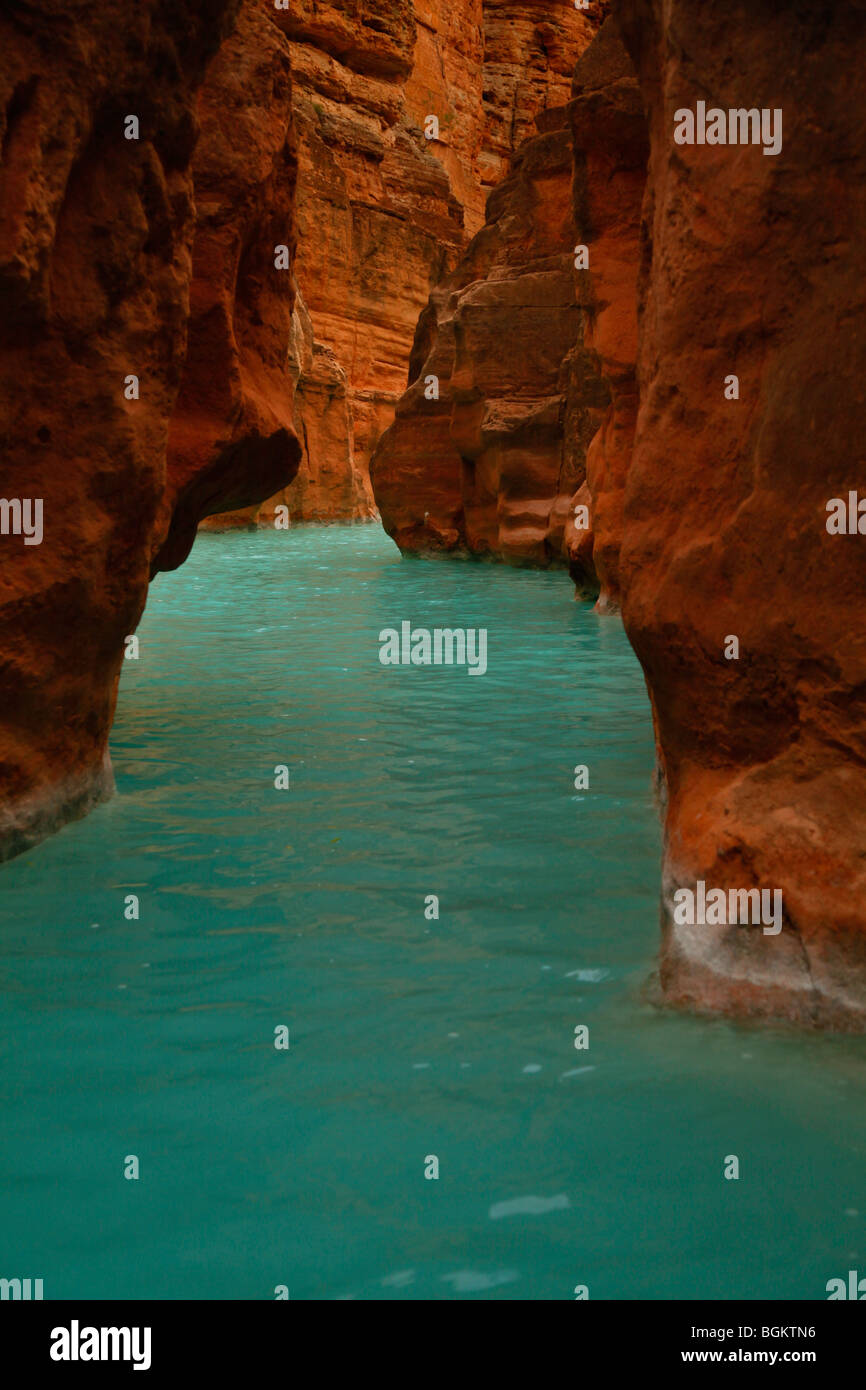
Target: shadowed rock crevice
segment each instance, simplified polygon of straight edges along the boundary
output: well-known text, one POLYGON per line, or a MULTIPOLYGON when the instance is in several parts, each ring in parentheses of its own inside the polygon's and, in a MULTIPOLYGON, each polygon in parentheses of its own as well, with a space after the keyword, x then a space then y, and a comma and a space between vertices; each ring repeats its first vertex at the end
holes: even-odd
POLYGON ((199 521, 216 514, 256 507, 295 477, 302 451, 294 427, 293 384, 288 355, 293 333, 296 288, 292 268, 296 246, 294 211, 297 171, 288 44, 274 23, 249 2, 241 9, 236 28, 210 67, 198 104, 201 133, 193 162, 197 215, 193 252, 189 328, 183 380, 169 435, 167 484, 162 518, 169 531, 153 560, 152 571, 176 568, 190 551, 199 521))

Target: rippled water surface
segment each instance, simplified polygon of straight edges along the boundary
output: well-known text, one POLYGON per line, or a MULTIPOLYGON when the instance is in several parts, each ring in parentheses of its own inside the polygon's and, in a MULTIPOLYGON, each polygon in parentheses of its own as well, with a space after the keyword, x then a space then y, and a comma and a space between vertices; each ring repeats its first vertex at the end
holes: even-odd
POLYGON ((659 832, 651 798, 652 736, 643 678, 618 623, 574 602, 566 577, 460 563, 404 561, 376 527, 200 536, 188 564, 153 584, 137 662, 126 662, 111 749, 119 788, 115 800, 0 871, 3 1123, 0 1138, 0 1277, 43 1277, 46 1297, 269 1298, 284 1284, 293 1298, 572 1298, 579 1283, 595 1298, 824 1297, 826 1281, 866 1261, 864 1042, 738 1028, 654 1011, 641 996, 656 951, 659 832), (423 627, 486 627, 489 671, 381 666, 378 632, 406 620, 423 627), (589 765, 590 789, 575 792, 573 767, 589 765), (725 1156, 739 1156, 740 1180, 723 1179, 725 1156), (590 1049, 574 1050, 574 1028, 589 1026, 590 1049), (140 920, 124 919, 127 895, 140 897, 140 920), (274 788, 276 765, 290 768, 290 790, 274 788), (277 1026, 290 1028, 290 1050, 274 1049, 277 1026), (127 1155, 139 1158, 139 1181, 123 1178, 127 1155), (428 894, 440 898, 439 920, 424 918, 428 894), (439 1158, 439 1181, 423 1176, 429 1155, 439 1158))

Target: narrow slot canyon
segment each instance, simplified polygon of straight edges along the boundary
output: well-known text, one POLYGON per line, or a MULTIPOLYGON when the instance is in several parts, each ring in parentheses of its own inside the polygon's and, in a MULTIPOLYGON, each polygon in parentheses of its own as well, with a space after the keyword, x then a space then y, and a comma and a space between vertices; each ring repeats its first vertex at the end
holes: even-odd
POLYGON ((284 1285, 300 1298, 818 1299, 846 1262, 866 1131, 866 876, 866 574, 862 428, 866 415, 866 108, 856 89, 866 48, 866 6, 709 0, 179 0, 33 3, 0 16, 0 634, 0 917, 14 1106, 0 1156, 20 1190, 2 1203, 0 1278, 32 1246, 59 1298, 267 1298, 284 1285), (779 1199, 793 1211, 809 1175, 813 1217, 781 1229, 759 1186, 743 1191, 736 1215, 718 1196, 721 1157, 777 1165, 780 1145, 791 1158, 779 1199), (100 1187, 110 1144, 157 1169, 130 1217, 100 1187), (671 1260, 626 1273, 608 1260, 612 1225, 624 1251, 641 1249, 650 1213, 671 1260), (65 1173, 103 1234, 76 1263, 67 1249, 82 1237, 59 1192, 65 1173), (742 1267, 742 1223, 778 1267, 742 1267), (714 1231, 714 1256, 690 1244, 694 1221, 714 1231), (457 1192, 437 1208, 440 1155, 457 1192), (135 1273, 122 1256, 126 1230, 142 1255, 135 1273), (298 1160, 288 1175, 274 1156, 287 1143, 298 1160), (53 1188, 27 1179, 48 1162, 53 1188), (64 1136, 46 1161, 41 1135, 64 1136))

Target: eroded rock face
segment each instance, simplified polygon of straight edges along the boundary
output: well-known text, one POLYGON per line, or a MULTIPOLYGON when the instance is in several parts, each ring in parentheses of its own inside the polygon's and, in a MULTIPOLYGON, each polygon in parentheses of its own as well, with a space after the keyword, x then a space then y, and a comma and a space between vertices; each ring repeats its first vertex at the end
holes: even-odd
MULTIPOLYGON (((586 449, 605 416, 614 390, 624 399, 628 377, 632 398, 636 326, 634 290, 638 256, 637 235, 646 145, 638 88, 625 52, 614 35, 588 47, 576 68, 574 102, 539 115, 540 133, 522 145, 510 176, 489 196, 487 221, 454 274, 435 290, 419 323, 410 371, 415 376, 373 461, 374 488, 385 527, 403 550, 463 549, 520 564, 562 564, 570 557, 575 576, 582 556, 586 589, 596 585, 591 538, 570 537, 571 556, 566 551, 566 530, 576 490, 585 483, 586 449)), ((622 429, 622 407, 610 429, 610 437, 622 429)))
POLYGON ((622 528, 622 505, 631 456, 638 403, 636 375, 637 341, 637 280, 641 256, 640 225, 648 155, 647 125, 633 65, 624 47, 617 19, 611 16, 576 67, 570 114, 575 164, 574 197, 580 240, 587 248, 589 268, 578 280, 586 309, 582 351, 573 352, 570 364, 570 413, 565 425, 566 448, 578 448, 585 477, 567 509, 565 544, 571 574, 582 597, 597 595, 599 611, 614 611, 619 605, 618 551, 622 528), (597 390, 590 390, 594 371, 601 378, 608 401, 600 403, 597 390), (584 362, 595 363, 587 374, 584 362), (587 433, 596 430, 587 445, 587 433))
POLYGON ((301 452, 293 421, 293 381, 287 354, 293 339, 294 199, 297 165, 292 126, 292 94, 288 42, 255 0, 244 0, 235 28, 210 65, 198 102, 200 133, 193 161, 196 218, 187 348, 181 387, 169 430, 167 480, 158 523, 159 545, 152 572, 175 568, 188 556, 200 519, 229 511, 244 516, 296 475, 301 452))
MULTIPOLYGON (((186 0, 91 8, 70 0, 61 9, 37 2, 1 22, 4 49, 0 269, 5 311, 2 326, 3 491, 13 499, 40 498, 46 530, 41 547, 6 536, 1 613, 8 716, 0 740, 4 800, 2 853, 15 853, 109 793, 112 780, 105 753, 123 647, 143 609, 149 575, 182 562, 201 518, 228 510, 241 524, 289 499, 296 514, 319 518, 368 516, 373 508, 365 460, 394 408, 418 309, 465 244, 481 215, 485 88, 481 0, 446 7, 435 0, 294 4, 283 13, 247 0, 186 0), (296 236, 294 127, 306 170, 296 236), (295 300, 293 270, 309 282, 308 304, 295 300), (423 139, 428 113, 440 118, 439 140, 423 139), (280 275, 272 257, 282 243, 292 269, 280 275), (138 118, 138 139, 123 139, 127 115, 138 118), (298 68, 298 98, 293 100, 288 68, 298 68)), ((542 109, 550 99, 544 73, 560 73, 558 34, 577 23, 566 0, 552 0, 556 18, 519 109, 542 109)))
POLYGON ((566 109, 560 108, 550 130, 523 145, 512 174, 490 197, 487 222, 455 273, 434 291, 418 329, 412 364, 418 375, 398 405, 396 422, 383 440, 372 464, 374 490, 385 528, 403 550, 466 549, 474 553, 545 564, 562 550, 553 507, 559 491, 570 497, 577 479, 561 483, 567 369, 563 363, 581 333, 581 311, 576 301, 573 256, 575 238, 571 194, 572 156, 566 109))
MULTIPOLYGON (((576 11, 572 0, 462 0, 457 6, 437 0, 294 1, 275 17, 289 41, 294 76, 300 171, 297 199, 298 249, 296 273, 313 332, 313 361, 299 379, 297 424, 303 451, 297 483, 281 495, 295 520, 364 519, 376 515, 368 464, 406 386, 406 369, 418 317, 433 287, 443 281, 483 222, 486 191, 505 171, 536 115, 565 98, 576 53, 592 36, 598 17, 576 11), (439 121, 437 139, 424 138, 430 116, 439 121)), ((257 515, 268 520, 276 498, 257 515)))
POLYGON ((394 401, 402 388, 414 324, 432 284, 444 275, 465 241, 464 213, 450 178, 465 195, 472 186, 482 65, 479 0, 448 8, 393 0, 325 3, 302 0, 275 16, 288 41, 294 77, 300 172, 297 201, 298 249, 294 268, 308 314, 313 356, 298 344, 298 356, 305 359, 298 384, 299 428, 304 449, 297 485, 285 494, 294 520, 362 520, 376 514, 367 474, 369 454, 392 415, 394 401), (449 159, 438 158, 423 133, 426 114, 437 114, 449 159))
POLYGON ((300 468, 294 482, 264 505, 257 514, 259 522, 273 522, 278 504, 283 505, 291 518, 323 523, 337 519, 364 519, 370 515, 369 485, 365 476, 356 466, 352 451, 353 425, 351 391, 347 373, 331 350, 315 339, 311 318, 300 293, 296 305, 290 349, 290 370, 296 382, 294 401, 295 423, 302 449, 300 468))
POLYGON ((570 98, 575 61, 579 53, 589 44, 609 9, 608 3, 593 0, 581 11, 569 0, 483 0, 484 56, 484 136, 480 160, 481 180, 488 189, 501 182, 510 170, 514 152, 523 142, 536 134, 536 118, 542 112, 565 105, 570 98))
POLYGON ((43 542, 27 546, 22 535, 0 535, 0 642, 3 692, 0 739, 0 857, 17 853, 110 793, 113 780, 105 754, 125 636, 134 631, 144 605, 165 480, 166 438, 183 366, 194 211, 190 165, 195 144, 195 99, 206 65, 232 23, 236 6, 226 0, 176 0, 136 4, 35 1, 0 15, 2 155, 0 159, 0 491, 5 499, 41 499, 43 506, 43 542), (140 399, 126 399, 125 378, 139 377, 140 399), (138 117, 140 139, 125 139, 129 115, 138 117))
POLYGON ((694 5, 681 0, 621 0, 619 10, 650 113, 652 150, 645 227, 647 265, 641 288, 640 411, 622 511, 619 577, 626 628, 646 673, 653 703, 666 797, 661 986, 669 1002, 736 1015, 775 1015, 803 1024, 863 1028, 866 1023, 866 537, 828 534, 826 503, 863 487, 862 442, 866 372, 866 115, 859 92, 866 51, 866 10, 860 5, 781 6, 768 0, 694 5), (785 928, 775 936, 756 926, 690 926, 674 922, 674 893, 701 881, 711 888, 782 890, 785 928), (674 113, 701 100, 711 107, 783 110, 783 150, 767 157, 759 145, 675 145, 674 113), (739 377, 739 400, 725 398, 725 381, 739 377), (731 636, 738 639, 739 659, 725 659, 731 636))

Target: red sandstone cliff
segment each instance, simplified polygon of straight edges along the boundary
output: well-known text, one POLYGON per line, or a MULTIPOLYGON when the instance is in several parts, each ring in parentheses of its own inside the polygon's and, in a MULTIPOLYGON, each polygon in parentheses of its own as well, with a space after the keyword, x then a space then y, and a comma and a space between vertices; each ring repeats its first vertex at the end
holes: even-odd
POLYGON ((288 45, 268 15, 251 0, 244 0, 234 31, 211 64, 197 104, 200 130, 192 167, 196 206, 187 348, 181 387, 169 430, 167 483, 157 529, 169 531, 152 563, 154 570, 175 568, 187 557, 200 519, 225 510, 255 506, 296 474, 301 451, 293 424, 293 382, 286 356, 293 329, 294 198, 297 168, 292 126, 292 97, 288 45))
POLYGON ((623 497, 631 456, 638 403, 636 375, 637 343, 637 283, 640 260, 640 218, 648 155, 648 133, 634 67, 623 46, 618 21, 611 17, 576 70, 570 114, 574 161, 574 198, 580 241, 587 246, 589 269, 578 276, 579 292, 586 307, 581 351, 571 354, 569 398, 573 406, 565 424, 566 448, 579 448, 585 476, 579 491, 568 502, 564 547, 578 592, 587 597, 599 592, 598 609, 609 612, 619 604, 618 554, 623 497), (608 398, 599 422, 595 393, 587 395, 586 359, 594 363, 608 398), (591 429, 596 429, 586 446, 584 441, 591 429))
POLYGON ((572 155, 566 110, 550 116, 551 129, 524 144, 512 173, 489 199, 487 224, 473 242, 459 268, 434 292, 419 326, 411 364, 417 377, 398 405, 396 422, 382 441, 371 466, 374 489, 385 528, 404 550, 455 549, 545 564, 561 550, 561 524, 551 515, 558 492, 570 497, 579 479, 562 477, 567 357, 580 334, 581 316, 575 294, 573 258, 575 239, 571 192, 572 155))
POLYGON ((577 63, 570 106, 550 109, 537 121, 543 132, 523 143, 510 176, 489 196, 487 221, 454 274, 435 289, 419 324, 411 362, 412 385, 399 403, 395 424, 383 439, 371 465, 375 492, 385 527, 403 549, 456 549, 536 565, 566 562, 566 522, 572 571, 588 592, 596 586, 591 531, 573 532, 575 491, 584 484, 587 446, 604 421, 593 467, 600 483, 626 463, 636 400, 634 377, 639 214, 647 156, 644 118, 632 66, 610 21, 577 63))
POLYGON ((358 514, 367 496, 363 461, 390 415, 401 351, 430 281, 454 265, 420 317, 406 393, 374 469, 391 527, 404 544, 455 547, 541 564, 567 553, 575 578, 621 610, 652 695, 665 819, 660 988, 667 1001, 710 1011, 861 1029, 866 1025, 866 937, 862 923, 866 637, 856 624, 866 567, 860 536, 827 533, 827 501, 857 492, 864 399, 864 133, 857 81, 866 46, 863 8, 621 0, 616 11, 649 111, 651 158, 639 243, 635 224, 645 151, 634 86, 610 26, 579 67, 570 105, 559 108, 567 42, 583 39, 563 7, 489 3, 474 26, 403 1, 297 6, 281 31, 257 4, 196 0, 85 7, 70 0, 0 16, 5 66, 0 79, 0 481, 4 498, 43 502, 43 543, 1 537, 0 857, 19 852, 110 792, 107 740, 125 636, 136 629, 150 572, 182 561, 201 516, 234 507, 250 515, 290 479, 303 446, 307 469, 294 485, 295 512, 358 514), (783 111, 784 148, 768 158, 758 146, 675 145, 673 113, 698 103, 783 111), (684 926, 674 921, 674 892, 707 887, 782 890, 784 928, 684 926), (532 128, 490 202, 487 221, 459 261, 486 181, 509 164, 509 140, 532 128), (418 127, 432 98, 453 103, 453 136, 429 150, 418 127), (306 297, 272 260, 277 243, 296 248, 296 205, 306 297), (471 57, 480 32, 487 43, 479 125, 465 114, 479 96, 471 57), (638 398, 633 373, 637 249, 640 245, 638 398), (573 239, 589 247, 589 271, 565 272, 573 239), (582 497, 593 515, 588 535, 564 524, 582 497), (301 95, 292 99, 287 66, 297 52, 301 95), (123 139, 129 115, 138 117, 138 140, 123 139), (296 192, 295 125, 304 169, 296 192), (526 74, 507 64, 531 51, 526 74), (435 374, 439 400, 423 395, 435 374))
POLYGON ((420 305, 463 241, 463 215, 444 164, 436 158, 423 132, 424 112, 412 108, 408 99, 413 78, 424 107, 453 117, 458 136, 465 135, 453 109, 468 104, 464 88, 481 79, 480 0, 458 7, 431 37, 437 48, 431 55, 409 0, 362 0, 361 4, 299 2, 276 16, 288 39, 295 80, 295 110, 301 170, 297 204, 298 252, 294 268, 308 313, 312 352, 301 363, 297 395, 304 451, 297 485, 284 497, 295 519, 350 519, 374 514, 367 475, 367 455, 390 414, 391 403, 405 371, 406 347, 420 305), (417 45, 434 79, 423 81, 413 62, 417 45))
POLYGON ((339 0, 264 12, 256 0, 149 0, 130 15, 112 0, 91 9, 69 0, 64 9, 37 3, 0 21, 4 52, 0 233, 0 286, 4 299, 2 385, 4 494, 40 497, 45 509, 45 542, 38 547, 5 537, 0 603, 8 713, 0 738, 3 785, 2 853, 15 853, 111 791, 106 745, 125 636, 136 629, 150 574, 183 561, 201 518, 226 511, 254 515, 265 496, 290 499, 296 516, 354 516, 371 511, 366 456, 393 411, 418 310, 481 217, 485 113, 510 92, 514 120, 509 134, 499 121, 490 148, 501 165, 529 120, 551 102, 563 80, 565 42, 593 27, 566 2, 489 7, 518 26, 528 47, 524 82, 520 54, 494 42, 490 82, 484 66, 484 14, 478 0, 452 7, 401 0, 339 0), (441 120, 438 141, 423 138, 428 114, 441 120), (139 120, 138 139, 123 139, 128 115, 139 120), (274 264, 278 245, 287 247, 287 269, 274 264), (299 76, 294 97, 288 73, 293 62, 299 76), (298 189, 296 140, 304 165, 298 189), (301 458, 299 481, 285 492, 301 458))
POLYGON ((292 158, 287 148, 288 79, 249 0, 226 58, 218 58, 203 121, 218 126, 231 109, 238 127, 223 126, 220 152, 208 141, 195 161, 202 176, 197 230, 193 183, 197 95, 209 60, 234 26, 238 6, 228 0, 153 0, 132 7, 108 0, 92 6, 35 2, 0 18, 0 137, 0 492, 6 500, 40 499, 44 519, 41 545, 12 534, 0 536, 0 626, 3 697, 0 727, 0 858, 19 852, 112 792, 107 749, 125 636, 134 632, 144 606, 151 566, 168 567, 184 557, 202 513, 259 500, 291 476, 298 449, 290 434, 291 379, 281 371, 291 310, 290 276, 276 287, 262 242, 280 226, 291 243, 292 158))
POLYGON ((575 58, 598 24, 598 6, 580 14, 570 0, 464 0, 453 6, 438 0, 297 0, 274 16, 286 37, 292 65, 299 160, 296 277, 305 308, 293 352, 297 375, 295 419, 303 450, 297 480, 263 507, 215 524, 269 522, 282 502, 295 520, 353 520, 375 515, 368 463, 406 385, 406 370, 418 317, 433 287, 443 280, 483 222, 486 190, 508 171, 512 157, 539 114, 567 99, 575 58), (430 115, 439 121, 437 139, 425 138, 430 115))
POLYGON ((0 855, 15 853, 111 791, 106 751, 124 636, 135 629, 147 592, 151 541, 165 481, 165 443, 183 362, 193 209, 190 163, 195 138, 194 99, 208 58, 222 39, 235 6, 211 0, 65 6, 37 1, 0 17, 2 156, 0 168, 0 411, 2 496, 43 500, 43 544, 26 546, 22 537, 3 535, 0 577, 3 713, 0 729, 0 855), (141 383, 140 400, 125 399, 125 378, 134 373, 141 383), (140 139, 123 138, 129 114, 140 122, 140 139))
MULTIPOLYGON (((545 0, 483 0, 484 60, 484 114, 482 144, 479 160, 482 183, 488 188, 497 186, 509 172, 514 154, 525 140, 535 135, 538 114, 562 106, 569 100, 576 59, 592 38, 609 6, 594 0, 582 12, 577 10, 572 0, 555 3, 545 0)), ((483 203, 477 221, 470 226, 473 235, 483 222, 483 203)))
MULTIPOLYGON (((586 480, 571 503, 586 502, 594 525, 589 535, 565 534, 572 572, 585 592, 600 581, 603 607, 622 606, 626 628, 645 669, 654 711, 665 819, 661 992, 669 1002, 738 1015, 778 1016, 800 1023, 860 1028, 866 1024, 866 938, 862 927, 863 742, 866 639, 853 622, 866 565, 856 537, 827 534, 827 502, 856 490, 863 402, 863 120, 852 84, 866 43, 864 11, 812 8, 794 18, 775 7, 624 0, 617 9, 650 112, 652 161, 640 243, 635 220, 644 168, 641 123, 627 73, 603 37, 581 66, 570 111, 575 149, 575 222, 590 250, 590 270, 577 292, 583 315, 570 366, 594 364, 571 397, 585 408, 556 431, 542 413, 533 418, 528 380, 551 383, 544 362, 514 382, 497 333, 508 332, 514 357, 532 356, 539 332, 517 296, 507 318, 511 281, 532 272, 533 235, 504 236, 551 192, 519 197, 520 163, 490 201, 489 221, 454 274, 434 292, 418 326, 408 390, 373 463, 385 525, 404 548, 462 548, 539 562, 555 550, 557 440, 581 448, 594 410, 605 415, 586 452, 586 480), (678 146, 673 139, 674 112, 701 100, 724 108, 783 110, 786 133, 783 151, 767 157, 758 146, 678 146), (780 889, 785 903, 784 928, 777 936, 754 926, 684 926, 674 920, 674 892, 700 882, 727 890, 780 889), (633 366, 640 248, 639 415, 633 366), (528 426, 512 461, 503 440, 528 426), (725 396, 733 373, 739 380, 738 399, 725 396), (739 659, 725 658, 732 637, 739 641, 739 659), (440 379, 440 400, 429 399, 432 376, 440 379)), ((537 293, 532 301, 557 323, 556 308, 537 293)), ((524 147, 530 166, 543 147, 533 140, 524 147)))
POLYGON ((866 538, 828 534, 826 503, 863 487, 863 427, 866 411, 866 121, 859 85, 866 56, 866 11, 861 5, 784 6, 743 1, 623 0, 619 8, 649 110, 652 148, 644 230, 646 258, 641 284, 640 410, 623 503, 596 515, 605 548, 620 545, 619 576, 626 629, 645 670, 653 704, 666 795, 661 984, 666 1000, 716 1012, 776 1015, 801 1023, 861 1028, 866 1024, 866 770, 866 538), (708 887, 781 889, 785 929, 773 936, 756 927, 678 926, 673 921, 673 893, 701 879, 708 887), (765 157, 760 145, 678 145, 673 140, 674 113, 703 99, 710 107, 782 110, 782 152, 765 157), (725 382, 739 377, 739 399, 725 399, 725 382), (739 640, 739 660, 724 657, 729 636, 739 640))

